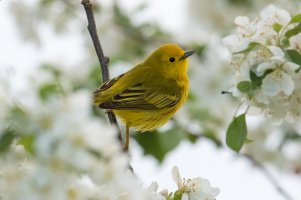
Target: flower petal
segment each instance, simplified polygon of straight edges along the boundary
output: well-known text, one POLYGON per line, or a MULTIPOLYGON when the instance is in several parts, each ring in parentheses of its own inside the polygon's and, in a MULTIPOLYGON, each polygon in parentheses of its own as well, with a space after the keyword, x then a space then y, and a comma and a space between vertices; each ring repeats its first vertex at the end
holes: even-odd
POLYGON ((234 23, 239 26, 246 26, 250 21, 248 17, 244 16, 239 16, 235 18, 234 23))
POLYGON ((268 48, 271 52, 273 55, 274 56, 284 57, 285 54, 284 53, 281 48, 280 48, 276 46, 268 46, 268 48))
POLYGON ((277 72, 273 72, 269 74, 263 79, 261 88, 263 93, 264 94, 268 96, 273 96, 277 95, 280 91, 281 90, 280 87, 279 80, 276 74, 275 76, 275 73, 277 72))
POLYGON ((297 64, 290 62, 285 62, 283 67, 286 69, 288 69, 294 71, 300 68, 301 67, 297 64))
POLYGON ((189 196, 185 193, 183 193, 182 196, 181 200, 190 200, 189 196))
POLYGON ((156 192, 158 189, 158 183, 156 182, 152 182, 151 185, 146 189, 153 192, 156 192))
POLYGON ((294 90, 295 86, 293 81, 291 77, 287 74, 283 72, 282 71, 281 76, 280 85, 281 89, 285 94, 289 96, 290 95, 291 95, 294 90))
POLYGON ((180 175, 179 170, 177 166, 174 166, 172 169, 172 177, 175 183, 177 184, 179 190, 180 189, 181 189, 183 185, 182 184, 182 179, 180 175))
POLYGON ((258 72, 258 75, 263 75, 266 70, 275 68, 275 66, 272 62, 268 61, 264 62, 263 62, 259 64, 256 71, 258 72))

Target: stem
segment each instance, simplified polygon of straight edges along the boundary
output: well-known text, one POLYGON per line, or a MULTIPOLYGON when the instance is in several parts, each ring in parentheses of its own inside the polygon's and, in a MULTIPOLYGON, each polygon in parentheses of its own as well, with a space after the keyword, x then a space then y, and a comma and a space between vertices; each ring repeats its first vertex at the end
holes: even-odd
MULTIPOLYGON (((239 154, 235 153, 235 157, 239 158, 243 158, 248 160, 249 161, 259 170, 260 170, 263 175, 267 180, 275 189, 285 200, 294 200, 289 194, 281 185, 273 175, 265 166, 250 155, 244 154, 239 154)), ((205 139, 212 141, 213 140, 207 137, 203 134, 196 135, 186 131, 187 136, 188 135, 192 135, 193 137, 197 136, 198 138, 205 139)), ((219 147, 225 150, 226 150, 226 147, 220 141, 220 145, 219 147)))
MULTIPOLYGON (((280 40, 279 45, 280 43, 279 47, 281 47, 281 40, 284 35, 286 30, 290 24, 289 23, 287 24, 283 27, 282 26, 282 30, 279 36, 279 42, 280 40)), ((277 34, 278 36, 278 33, 277 34)))
MULTIPOLYGON (((240 102, 240 103, 235 111, 233 118, 235 118, 237 115, 239 111, 239 110, 246 101, 245 99, 244 101, 240 102)), ((244 112, 247 113, 247 112, 248 111, 244 112)))
MULTIPOLYGON (((96 53, 101 67, 102 77, 103 82, 105 82, 109 80, 109 78, 110 80, 108 67, 109 63, 109 57, 105 56, 101 45, 99 39, 96 28, 94 15, 92 7, 92 3, 88 0, 82 0, 81 4, 83 5, 87 16, 88 23, 88 27, 87 27, 93 42, 96 53)), ((122 145, 122 138, 120 129, 115 115, 112 111, 108 110, 106 113, 107 113, 110 123, 111 124, 115 126, 118 130, 118 138, 122 145)))
POLYGON ((279 194, 283 196, 284 199, 289 200, 293 200, 293 199, 284 189, 268 169, 261 163, 256 160, 251 156, 246 154, 241 154, 241 156, 247 159, 257 167, 262 173, 266 178, 274 187, 278 192, 279 194))

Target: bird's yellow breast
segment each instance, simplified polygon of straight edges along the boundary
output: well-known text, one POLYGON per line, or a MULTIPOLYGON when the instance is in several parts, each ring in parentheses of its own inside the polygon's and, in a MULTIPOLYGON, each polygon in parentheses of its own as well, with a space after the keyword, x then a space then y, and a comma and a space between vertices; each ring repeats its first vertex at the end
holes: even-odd
MULTIPOLYGON (((181 97, 178 103, 172 107, 168 108, 159 109, 153 110, 113 110, 113 111, 127 126, 132 127, 138 131, 144 132, 147 131, 151 131, 162 126, 163 125, 174 115, 183 104, 186 100, 188 95, 189 85, 187 82, 183 88, 181 88, 181 97)), ((187 81, 188 83, 188 78, 187 81)))

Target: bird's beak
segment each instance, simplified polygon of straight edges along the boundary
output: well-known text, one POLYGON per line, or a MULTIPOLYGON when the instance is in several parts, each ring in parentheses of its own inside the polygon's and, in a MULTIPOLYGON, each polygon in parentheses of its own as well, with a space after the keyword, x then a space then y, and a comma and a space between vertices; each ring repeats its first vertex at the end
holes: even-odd
POLYGON ((182 60, 190 56, 196 52, 194 51, 188 51, 184 53, 184 55, 178 60, 182 60))

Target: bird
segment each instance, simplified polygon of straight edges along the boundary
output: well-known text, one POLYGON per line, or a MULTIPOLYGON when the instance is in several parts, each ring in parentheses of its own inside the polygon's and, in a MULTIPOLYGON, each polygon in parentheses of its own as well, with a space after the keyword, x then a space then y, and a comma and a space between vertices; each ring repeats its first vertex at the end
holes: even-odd
POLYGON ((110 80, 105 82, 97 89, 93 93, 93 100, 95 105, 102 109, 110 110, 122 120, 126 126, 126 134, 124 148, 127 152, 129 144, 129 128, 131 127, 140 132, 151 131, 160 127, 166 123, 171 118, 187 99, 189 88, 189 81, 187 73, 188 65, 188 57, 194 54, 194 51, 185 51, 176 44, 172 43, 168 43, 162 45, 151 53, 145 60, 128 71, 110 80))

